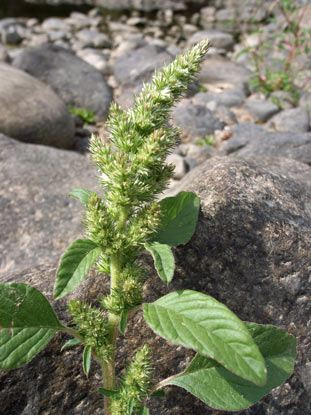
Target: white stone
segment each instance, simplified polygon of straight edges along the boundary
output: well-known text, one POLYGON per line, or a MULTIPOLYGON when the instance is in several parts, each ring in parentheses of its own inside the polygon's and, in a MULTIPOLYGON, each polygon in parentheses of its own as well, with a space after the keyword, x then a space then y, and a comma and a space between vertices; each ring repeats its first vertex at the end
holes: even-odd
POLYGON ((168 156, 166 160, 167 163, 171 163, 175 165, 174 176, 174 178, 178 180, 182 179, 185 175, 187 171, 186 170, 186 165, 184 159, 184 158, 177 154, 173 153, 168 156))

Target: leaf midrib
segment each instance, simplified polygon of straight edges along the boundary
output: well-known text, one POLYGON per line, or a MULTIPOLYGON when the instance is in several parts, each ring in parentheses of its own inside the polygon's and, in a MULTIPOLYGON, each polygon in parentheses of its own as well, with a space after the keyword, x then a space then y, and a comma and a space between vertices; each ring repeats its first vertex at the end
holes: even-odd
MULTIPOLYGON (((20 330, 27 329, 61 329, 65 329, 65 326, 61 325, 56 326, 44 325, 37 325, 35 326, 13 326, 5 327, 1 326, 0 331, 1 334, 1 330, 22 329, 20 330)), ((15 336, 10 336, 13 337, 15 336)))
MULTIPOLYGON (((244 356, 238 353, 232 348, 230 343, 224 343, 224 347, 231 349, 225 353, 229 354, 232 350, 234 353, 234 359, 240 371, 241 367, 240 364, 236 360, 237 356, 242 360, 253 373, 258 377, 258 374, 254 371, 253 371, 251 367, 243 357, 244 356)), ((181 313, 176 312, 170 308, 157 305, 157 307, 161 308, 166 311, 170 319, 171 325, 174 327, 173 321, 169 315, 169 311, 179 317, 182 317, 185 321, 185 322, 189 321, 193 324, 192 320, 186 317, 181 313)), ((207 333, 208 337, 215 347, 215 342, 213 338, 213 334, 204 326, 201 324, 196 322, 196 324, 204 329, 207 333)), ((219 358, 216 359, 213 353, 210 352, 210 356, 205 356, 211 358, 224 367, 233 374, 232 369, 228 368, 224 363, 219 361, 219 358)), ((195 337, 190 329, 191 325, 187 325, 182 327, 187 330, 195 340, 197 342, 201 345, 202 343, 195 337)), ((217 339, 221 340, 221 337, 214 335, 217 339)), ((175 329, 178 339, 180 337, 175 329)), ((204 356, 204 352, 201 352, 203 356, 204 356)), ((241 341, 239 344, 243 344, 241 341)), ((248 380, 243 376, 244 379, 248 380)))

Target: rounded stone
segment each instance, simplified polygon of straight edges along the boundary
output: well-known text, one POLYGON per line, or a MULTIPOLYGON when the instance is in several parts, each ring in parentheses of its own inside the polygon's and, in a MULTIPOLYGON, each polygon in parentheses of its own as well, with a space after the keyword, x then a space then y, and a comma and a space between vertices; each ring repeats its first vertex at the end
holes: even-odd
POLYGON ((24 72, 0 62, 0 132, 21 141, 46 145, 63 148, 71 148, 74 140, 74 125, 70 114, 65 104, 55 93, 51 88, 24 72))
POLYGON ((46 44, 36 48, 27 48, 12 61, 14 66, 25 71, 51 86, 58 95, 64 100, 66 104, 76 107, 81 107, 94 112, 98 120, 104 120, 107 116, 110 103, 112 99, 112 93, 102 73, 75 55, 71 51, 52 44, 46 44))

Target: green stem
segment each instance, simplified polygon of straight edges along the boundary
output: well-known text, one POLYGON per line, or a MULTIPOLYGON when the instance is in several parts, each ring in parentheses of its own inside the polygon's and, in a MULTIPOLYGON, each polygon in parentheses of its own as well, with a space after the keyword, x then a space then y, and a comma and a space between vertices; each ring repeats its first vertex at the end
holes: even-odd
MULTIPOLYGON (((117 388, 116 384, 115 369, 115 351, 114 351, 112 356, 108 363, 102 366, 103 370, 103 375, 104 385, 106 389, 111 389, 115 390, 117 388)), ((122 270, 122 266, 123 258, 119 252, 111 256, 111 263, 110 267, 111 273, 111 279, 110 292, 118 287, 119 283, 120 274, 122 270)), ((119 327, 120 317, 114 314, 110 313, 109 314, 108 320, 110 328, 110 332, 109 337, 110 343, 115 350, 118 334, 119 327)), ((128 212, 126 208, 121 208, 120 213, 118 224, 118 230, 121 231, 125 226, 127 218, 128 212)), ((110 406, 111 398, 105 396, 105 411, 106 415, 111 415, 110 406)))
POLYGON ((63 326, 62 331, 66 332, 68 334, 77 338, 83 343, 84 343, 84 339, 83 336, 80 335, 76 330, 66 326, 63 326))

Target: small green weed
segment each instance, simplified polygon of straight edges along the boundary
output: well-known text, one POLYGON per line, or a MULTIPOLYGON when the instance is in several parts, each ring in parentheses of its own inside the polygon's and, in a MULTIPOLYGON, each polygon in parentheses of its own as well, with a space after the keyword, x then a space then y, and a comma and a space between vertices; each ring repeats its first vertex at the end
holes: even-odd
POLYGON ((209 135, 208 135, 199 140, 196 141, 196 144, 200 146, 213 146, 215 143, 215 135, 213 134, 209 135))
POLYGON ((95 122, 95 116, 94 111, 83 108, 75 107, 70 106, 69 110, 72 115, 75 115, 82 119, 84 123, 84 125, 91 124, 95 122))
MULTIPOLYGON (((278 7, 284 18, 285 26, 284 30, 280 33, 275 34, 272 38, 277 41, 277 47, 280 53, 283 57, 275 60, 275 64, 268 63, 267 55, 271 55, 272 48, 270 39, 263 41, 264 31, 263 27, 254 33, 259 33, 261 40, 259 46, 255 47, 247 47, 238 53, 236 58, 246 53, 250 54, 255 70, 250 79, 250 86, 252 90, 257 90, 269 97, 271 93, 278 90, 282 90, 290 93, 295 103, 298 98, 297 74, 299 71, 297 64, 298 57, 303 53, 309 54, 311 47, 311 31, 302 26, 302 21, 306 8, 299 8, 296 0, 276 0, 273 6, 278 7)), ((274 19, 269 19, 270 23, 274 19)))

